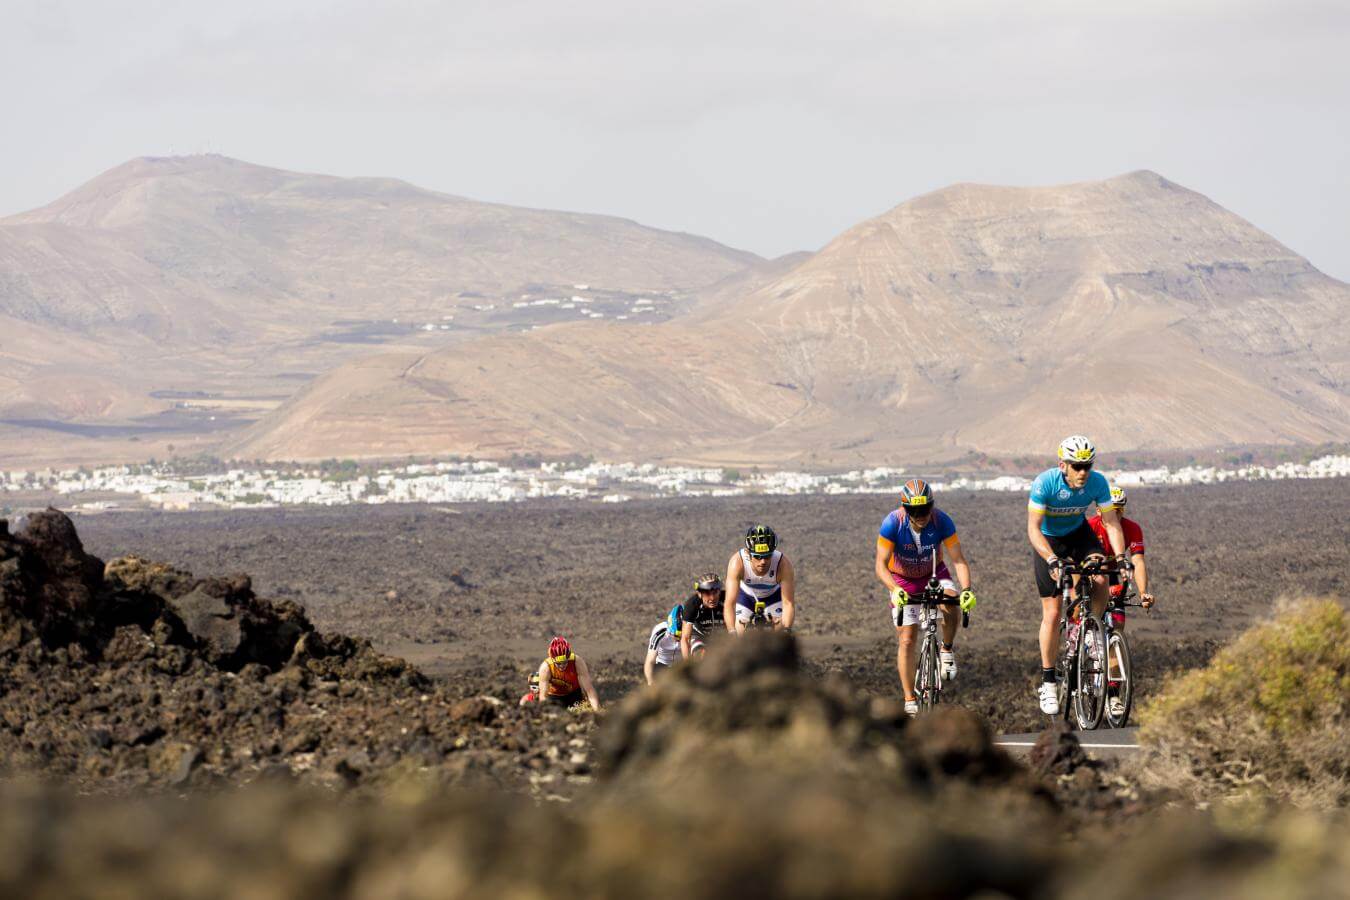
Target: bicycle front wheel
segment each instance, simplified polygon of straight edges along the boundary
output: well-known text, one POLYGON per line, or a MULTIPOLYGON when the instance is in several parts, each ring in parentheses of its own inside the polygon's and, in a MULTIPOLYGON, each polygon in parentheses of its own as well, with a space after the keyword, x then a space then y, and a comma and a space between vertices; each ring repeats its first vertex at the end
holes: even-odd
POLYGON ((1106 710, 1107 724, 1113 728, 1121 728, 1127 724, 1132 707, 1133 694, 1132 683, 1132 667, 1128 645, 1125 635, 1118 631, 1113 631, 1107 640, 1108 681, 1106 695, 1108 700, 1113 697, 1119 699, 1122 708, 1119 715, 1112 715, 1109 701, 1106 710))
POLYGON ((935 636, 926 636, 922 644, 916 677, 916 689, 920 710, 924 712, 931 711, 940 701, 940 677, 938 669, 938 655, 935 636))
POLYGON ((1068 646, 1067 641, 1066 621, 1061 617, 1059 627, 1058 638, 1059 654, 1056 659, 1056 680, 1059 715, 1067 719, 1069 712, 1069 693, 1074 674, 1074 659, 1073 648, 1068 646))
POLYGON ((1083 730, 1093 730, 1099 726, 1105 705, 1106 689, 1105 640, 1100 620, 1085 615, 1080 631, 1075 678, 1073 705, 1078 727, 1083 730))

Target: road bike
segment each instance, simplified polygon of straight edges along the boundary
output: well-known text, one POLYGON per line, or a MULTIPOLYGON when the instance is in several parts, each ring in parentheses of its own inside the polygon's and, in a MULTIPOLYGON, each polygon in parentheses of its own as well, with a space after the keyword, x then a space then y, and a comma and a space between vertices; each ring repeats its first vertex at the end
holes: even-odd
MULTIPOLYGON (((920 712, 929 712, 941 702, 942 681, 940 670, 940 639, 938 635, 939 622, 941 618, 938 608, 942 606, 959 606, 959 600, 947 595, 937 575, 937 557, 935 549, 933 556, 933 573, 923 591, 916 596, 912 596, 909 602, 920 606, 919 615, 920 645, 915 681, 915 690, 920 712)), ((962 627, 969 627, 969 615, 962 612, 962 627)))
POLYGON ((1125 605, 1140 606, 1127 602, 1132 583, 1128 570, 1119 573, 1126 586, 1126 593, 1117 604, 1108 603, 1101 616, 1092 616, 1091 582, 1093 577, 1109 575, 1118 571, 1115 563, 1094 555, 1081 564, 1061 561, 1058 586, 1061 596, 1061 614, 1059 624, 1059 644, 1062 649, 1056 663, 1059 707, 1066 720, 1071 712, 1080 730, 1094 730, 1105 720, 1109 727, 1120 728, 1128 721, 1133 699, 1133 682, 1128 643, 1123 632, 1116 628, 1111 613, 1114 606, 1125 605), (1122 716, 1111 716, 1107 708, 1110 696, 1120 697, 1124 707, 1122 716))
POLYGON ((766 604, 761 600, 756 600, 753 610, 752 615, 746 624, 745 630, 748 631, 754 629, 772 629, 774 624, 772 619, 766 613, 766 604))

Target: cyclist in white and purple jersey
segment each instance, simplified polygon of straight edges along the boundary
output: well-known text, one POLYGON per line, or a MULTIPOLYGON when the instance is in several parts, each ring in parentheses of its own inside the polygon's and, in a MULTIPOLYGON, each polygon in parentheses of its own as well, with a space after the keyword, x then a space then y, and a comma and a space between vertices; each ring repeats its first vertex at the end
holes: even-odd
MULTIPOLYGON (((884 519, 877 540, 875 572, 891 598, 891 616, 898 637, 897 668, 905 696, 906 713, 916 715, 918 707, 914 688, 916 663, 913 657, 919 619, 919 607, 909 604, 910 595, 921 593, 935 573, 948 596, 958 597, 958 587, 945 561, 950 559, 960 585, 960 608, 969 612, 977 602, 971 587, 970 568, 964 556, 952 518, 935 507, 931 487, 923 479, 912 479, 902 487, 899 507, 884 519), (937 569, 934 573, 934 549, 937 553, 937 569)), ((950 681, 956 677, 956 660, 953 647, 958 623, 956 608, 940 607, 942 615, 942 646, 940 652, 942 677, 950 681)))
MULTIPOLYGON (((1028 537, 1034 552, 1033 564, 1043 615, 1039 635, 1042 681, 1038 688, 1039 704, 1043 713, 1053 716, 1060 713, 1054 667, 1061 602, 1057 586, 1062 560, 1082 563, 1088 556, 1101 554, 1102 546, 1087 521, 1086 512, 1096 503, 1113 553, 1122 569, 1131 566, 1124 556, 1125 544, 1118 511, 1113 503, 1108 480, 1099 472, 1093 471, 1096 450, 1091 441, 1083 435, 1072 435, 1061 442, 1058 449, 1059 465, 1042 473, 1033 481, 1028 506, 1028 537)), ((1093 616, 1100 616, 1108 599, 1107 579, 1097 575, 1091 584, 1093 616)))

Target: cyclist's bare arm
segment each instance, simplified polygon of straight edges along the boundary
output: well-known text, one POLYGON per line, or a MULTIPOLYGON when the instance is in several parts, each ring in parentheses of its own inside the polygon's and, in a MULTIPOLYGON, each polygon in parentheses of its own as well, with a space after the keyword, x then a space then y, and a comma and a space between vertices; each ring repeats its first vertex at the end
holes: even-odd
POLYGON ((595 712, 600 710, 601 706, 598 694, 593 684, 588 667, 583 658, 578 655, 576 659, 578 682, 595 712))
POLYGON ((736 598, 744 571, 739 552, 733 554, 728 564, 726 578, 724 582, 726 594, 723 609, 724 623, 729 633, 736 633, 736 614, 735 610, 736 598))
POLYGON ((644 663, 644 673, 645 679, 648 685, 653 684, 654 670, 654 666, 657 656, 657 651, 653 649, 648 650, 644 663))
POLYGON ((1113 506, 1098 509, 1102 522, 1106 529, 1112 553, 1116 558, 1125 555, 1126 546, 1118 509, 1113 506))
POLYGON ((943 547, 955 573, 957 582, 962 590, 968 590, 971 585, 971 577, 969 564, 965 557, 958 538, 954 535, 944 542, 943 547))
POLYGON ((1131 558, 1134 568, 1133 576, 1142 603, 1146 606, 1151 606, 1155 599, 1148 590, 1149 581, 1144 553, 1134 553, 1131 558))
POLYGON ((691 654, 691 646, 693 626, 687 621, 682 624, 681 630, 680 643, 682 658, 687 659, 691 654))
POLYGON ((795 569, 785 555, 781 560, 779 571, 779 582, 783 606, 783 614, 780 622, 782 628, 791 628, 795 620, 795 569))
POLYGON ((1029 507, 1028 512, 1027 531, 1029 540, 1035 552, 1048 562, 1054 555, 1049 543, 1041 528, 1045 515, 1043 510, 1029 507))
POLYGON ((544 661, 540 666, 537 672, 538 680, 536 699, 541 703, 544 701, 548 693, 548 688, 551 682, 551 673, 547 661, 544 661))
POLYGON ((888 593, 895 587, 895 582, 891 575, 888 564, 892 549, 879 540, 877 544, 875 567, 875 574, 888 593))

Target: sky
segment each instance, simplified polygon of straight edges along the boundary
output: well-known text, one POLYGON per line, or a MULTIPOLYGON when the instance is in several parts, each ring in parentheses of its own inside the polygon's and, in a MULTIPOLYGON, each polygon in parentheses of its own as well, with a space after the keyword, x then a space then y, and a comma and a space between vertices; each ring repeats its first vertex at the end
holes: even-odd
POLYGON ((832 2, 700 0, 655 5, 616 0, 468 0, 353 2, 342 0, 0 1, 0 216, 39 206, 133 156, 213 152, 273 167, 326 174, 391 176, 446 193, 515 205, 613 214, 661 228, 695 233, 766 256, 818 248, 851 226, 917 195, 957 182, 1044 186, 1152 169, 1241 215, 1333 276, 1350 282, 1350 3, 1254 0, 1101 2, 838 0, 832 2))

